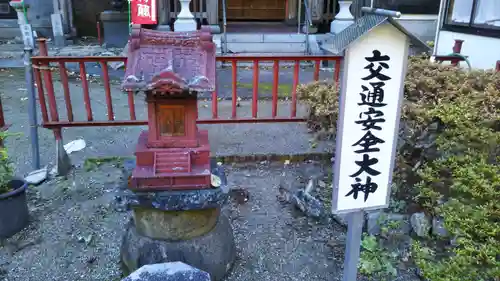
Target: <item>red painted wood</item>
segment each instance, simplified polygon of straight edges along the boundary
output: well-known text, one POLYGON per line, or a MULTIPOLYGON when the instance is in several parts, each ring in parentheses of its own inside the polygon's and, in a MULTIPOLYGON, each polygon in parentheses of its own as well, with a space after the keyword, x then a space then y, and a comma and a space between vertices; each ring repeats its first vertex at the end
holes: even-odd
POLYGON ((273 64, 273 79, 272 98, 272 116, 274 119, 277 115, 278 107, 278 100, 279 80, 279 60, 275 60, 273 64))

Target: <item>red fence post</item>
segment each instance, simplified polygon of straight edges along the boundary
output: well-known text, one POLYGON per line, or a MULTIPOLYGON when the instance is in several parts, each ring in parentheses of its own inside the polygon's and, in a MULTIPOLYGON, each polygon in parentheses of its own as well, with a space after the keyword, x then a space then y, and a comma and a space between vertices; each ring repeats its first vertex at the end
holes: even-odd
POLYGON ((496 62, 496 71, 499 72, 500 72, 500 60, 496 62))
MULTIPOLYGON (((57 126, 52 129, 56 142, 56 168, 59 176, 64 176, 68 174, 71 168, 71 163, 68 155, 65 150, 63 145, 62 134, 62 126, 57 126)), ((42 68, 43 78, 47 92, 49 105, 50 115, 50 122, 59 122, 59 117, 53 82, 52 75, 49 62, 45 62, 40 65, 42 68)), ((48 56, 47 39, 43 38, 37 39, 39 47, 40 52, 39 56, 48 56)), ((38 85, 38 87, 42 87, 42 85, 38 85)))
MULTIPOLYGON (((6 126, 4 116, 3 108, 2 104, 1 95, 0 98, 0 132, 2 132, 6 130, 6 126)), ((4 144, 3 142, 3 138, 0 137, 0 148, 3 148, 4 144)))

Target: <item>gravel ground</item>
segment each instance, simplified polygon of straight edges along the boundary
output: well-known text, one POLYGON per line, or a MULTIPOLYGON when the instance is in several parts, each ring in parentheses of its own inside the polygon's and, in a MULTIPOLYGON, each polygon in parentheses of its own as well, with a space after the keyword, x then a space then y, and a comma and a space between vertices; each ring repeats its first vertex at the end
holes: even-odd
MULTIPOLYGON (((67 179, 53 179, 29 190, 29 204, 31 215, 30 225, 20 233, 2 242, 0 248, 0 281, 37 281, 41 280, 60 281, 66 280, 85 281, 111 281, 120 280, 119 251, 125 224, 132 214, 120 211, 113 199, 124 183, 122 170, 117 163, 105 163, 96 170, 88 171, 78 167, 67 179)), ((225 281, 252 281, 309 280, 313 281, 340 280, 345 243, 345 228, 331 220, 320 221, 306 217, 290 204, 281 202, 277 198, 280 184, 294 192, 297 188, 304 187, 309 176, 321 176, 325 174, 323 167, 331 166, 309 161, 305 163, 292 164, 286 167, 279 163, 241 164, 225 165, 231 188, 248 190, 249 200, 243 204, 234 198, 223 209, 231 219, 237 246, 237 262, 225 281)), ((405 272, 402 276, 389 281, 416 281, 412 274, 405 272)), ((316 192, 324 194, 324 189, 316 192)))

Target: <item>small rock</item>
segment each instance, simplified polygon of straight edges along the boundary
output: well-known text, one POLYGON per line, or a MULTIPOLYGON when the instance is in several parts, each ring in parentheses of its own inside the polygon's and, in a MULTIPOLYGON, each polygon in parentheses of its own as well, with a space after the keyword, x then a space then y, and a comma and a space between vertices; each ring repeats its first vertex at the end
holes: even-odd
POLYGON ((30 184, 34 185, 38 185, 48 178, 48 168, 47 166, 42 169, 30 172, 25 178, 25 181, 30 184))
POLYGON ((278 188, 278 192, 279 194, 277 196, 278 201, 282 203, 290 203, 291 201, 292 196, 289 190, 285 188, 280 184, 280 185, 278 188))
POLYGON ((419 213, 414 213, 410 218, 411 225, 414 232, 420 237, 426 237, 429 235, 431 228, 431 221, 429 217, 427 217, 425 213, 421 212, 419 213))
POLYGON ((433 235, 438 236, 436 237, 444 238, 449 236, 449 234, 444 225, 444 220, 441 218, 434 217, 432 221, 432 231, 433 235))
POLYGON ((92 257, 88 257, 86 260, 86 263, 89 264, 93 264, 97 259, 98 258, 94 256, 90 256, 92 257))
POLYGON ((373 235, 377 235, 381 234, 382 227, 388 228, 390 234, 409 234, 411 230, 411 226, 409 221, 408 216, 400 214, 389 214, 382 212, 376 211, 378 212, 371 212, 367 213, 367 230, 368 234, 373 235))
POLYGON ((112 205, 115 211, 118 212, 127 212, 129 209, 129 205, 126 196, 119 195, 115 195, 117 196, 114 196, 114 201, 113 199, 112 205))
POLYGON ((332 216, 335 221, 341 225, 345 227, 348 225, 348 221, 347 216, 349 215, 345 214, 333 214, 332 216))
POLYGON ((248 190, 241 188, 234 188, 229 191, 229 196, 239 204, 243 204, 249 201, 250 194, 249 194, 248 190))
POLYGON ((84 243, 88 245, 90 244, 93 238, 93 236, 91 233, 90 235, 84 236, 79 236, 78 239, 79 242, 84 243))
POLYGON ((158 280, 167 281, 209 281, 212 279, 208 273, 188 265, 181 262, 170 262, 172 263, 167 263, 147 265, 143 266, 121 281, 160 281, 158 280))
POLYGON ((328 187, 327 186, 327 185, 324 181, 318 180, 318 183, 319 187, 324 188, 328 187))
POLYGON ((299 190, 293 197, 292 200, 296 207, 298 208, 304 213, 309 216, 316 218, 320 218, 323 214, 324 213, 324 209, 323 204, 319 200, 307 193, 303 190, 299 190))

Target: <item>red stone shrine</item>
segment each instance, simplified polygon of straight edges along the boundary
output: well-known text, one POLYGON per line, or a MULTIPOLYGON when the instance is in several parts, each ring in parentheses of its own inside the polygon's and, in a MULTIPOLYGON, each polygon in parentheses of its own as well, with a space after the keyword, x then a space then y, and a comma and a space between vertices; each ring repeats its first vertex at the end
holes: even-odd
POLYGON ((163 32, 144 29, 134 26, 129 44, 129 51, 125 79, 122 86, 125 91, 145 91, 148 110, 148 130, 141 133, 136 149, 136 165, 130 181, 130 189, 138 191, 162 191, 211 188, 210 156, 210 148, 207 130, 198 130, 196 123, 197 115, 197 91, 213 91, 215 87, 215 46, 209 31, 205 29, 191 32, 163 32))

